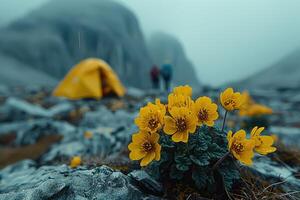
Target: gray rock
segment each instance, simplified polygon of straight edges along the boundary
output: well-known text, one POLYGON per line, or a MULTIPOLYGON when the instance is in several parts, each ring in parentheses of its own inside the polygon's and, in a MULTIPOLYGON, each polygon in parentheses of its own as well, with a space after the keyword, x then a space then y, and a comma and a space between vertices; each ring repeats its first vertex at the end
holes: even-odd
POLYGON ((163 193, 163 189, 161 184, 156 181, 152 178, 151 178, 149 174, 142 170, 136 170, 132 172, 127 175, 137 181, 140 186, 146 190, 150 191, 152 194, 156 194, 160 195, 163 193))
POLYGON ((46 109, 40 106, 32 104, 20 99, 12 97, 9 97, 6 101, 4 105, 0 108, 1 112, 5 115, 7 120, 22 120, 35 117, 44 118, 52 118, 56 116, 62 116, 69 113, 73 108, 72 104, 68 102, 61 102, 48 109, 46 109))
POLYGON ((109 110, 105 107, 104 106, 100 106, 96 111, 86 113, 79 126, 91 128, 104 127, 117 128, 122 127, 126 127, 130 126, 133 122, 135 116, 134 115, 123 110, 119 110, 114 113, 109 110))
POLYGON ((16 139, 13 144, 20 145, 25 145, 34 144, 38 141, 37 140, 45 136, 55 134, 59 134, 63 136, 64 136, 64 140, 68 140, 68 138, 74 137, 74 133, 76 129, 71 125, 66 122, 55 121, 46 119, 39 119, 41 120, 36 120, 32 121, 17 123, 1 124, 0 127, 0 134, 5 133, 9 131, 15 131, 16 133, 16 139))
POLYGON ((126 91, 127 96, 132 97, 130 98, 140 99, 146 95, 147 94, 143 91, 137 88, 132 87, 128 87, 130 88, 127 88, 127 93, 126 91))
MULTIPOLYGON (((75 199, 92 199, 103 200, 110 199, 115 200, 124 199, 160 199, 149 194, 137 187, 136 182, 132 182, 131 178, 118 171, 114 171, 108 167, 104 166, 98 167, 90 170, 83 168, 72 169, 65 165, 59 166, 46 166, 38 168, 32 167, 28 168, 24 167, 22 171, 11 171, 6 168, 0 171, 1 182, 0 193, 0 200, 19 200, 26 199, 37 200, 48 199, 59 200, 64 199, 68 200, 75 199)), ((146 180, 151 182, 150 178, 146 180)), ((29 164, 22 163, 27 166, 29 164)), ((19 162, 17 165, 21 165, 19 162)))
POLYGON ((287 165, 283 165, 282 163, 275 162, 273 161, 269 158, 265 156, 256 156, 252 166, 251 167, 251 168, 258 176, 265 177, 265 179, 274 183, 284 181, 281 185, 286 191, 286 192, 295 191, 299 191, 300 189, 300 182, 299 178, 296 178, 295 175, 300 168, 300 167, 296 168, 292 168, 287 165))

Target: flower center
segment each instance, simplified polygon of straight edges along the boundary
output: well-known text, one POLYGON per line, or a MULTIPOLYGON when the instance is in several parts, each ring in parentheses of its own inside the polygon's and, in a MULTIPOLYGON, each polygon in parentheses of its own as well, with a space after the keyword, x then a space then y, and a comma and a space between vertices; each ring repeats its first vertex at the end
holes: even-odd
POLYGON ((183 131, 187 129, 187 124, 185 119, 183 118, 179 118, 179 120, 178 118, 176 122, 176 126, 178 130, 179 131, 183 131))
POLYGON ((240 143, 235 143, 232 145, 232 149, 237 153, 239 153, 243 152, 244 148, 244 146, 240 143))
POLYGON ((143 150, 147 152, 150 152, 151 151, 153 146, 152 145, 150 142, 147 141, 143 143, 142 146, 143 150))
POLYGON ((154 119, 150 119, 148 123, 149 128, 152 130, 156 128, 157 128, 158 124, 158 120, 154 119))
POLYGON ((224 105, 226 106, 230 105, 235 106, 236 103, 235 102, 233 99, 227 99, 229 100, 225 101, 224 105))
POLYGON ((207 121, 208 119, 208 111, 205 109, 203 109, 198 112, 198 117, 200 121, 207 121))

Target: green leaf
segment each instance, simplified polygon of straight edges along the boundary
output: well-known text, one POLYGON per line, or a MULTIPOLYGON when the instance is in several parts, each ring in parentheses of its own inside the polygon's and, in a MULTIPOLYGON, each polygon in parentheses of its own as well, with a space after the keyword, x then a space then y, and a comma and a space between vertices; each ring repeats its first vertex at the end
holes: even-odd
POLYGON ((175 146, 174 142, 171 140, 171 137, 165 134, 161 134, 160 140, 160 144, 165 148, 174 148, 175 146))
POLYGON ((213 182, 213 178, 212 177, 208 171, 202 168, 200 168, 196 170, 193 170, 192 174, 192 178, 194 181, 196 185, 199 189, 204 189, 213 182))
POLYGON ((172 165, 170 172, 170 178, 179 180, 183 178, 183 172, 179 170, 177 170, 176 165, 172 165))
POLYGON ((209 147, 206 153, 207 153, 207 154, 210 158, 211 159, 218 159, 222 157, 226 153, 226 149, 224 148, 219 147, 217 144, 213 143, 214 144, 209 145, 209 147))
POLYGON ((197 156, 191 155, 190 158, 196 165, 201 166, 205 166, 209 165, 209 156, 208 158, 207 154, 202 154, 198 156, 197 154, 197 156))
POLYGON ((189 167, 192 163, 190 159, 188 158, 190 157, 182 156, 175 156, 176 167, 178 170, 185 171, 189 170, 189 167))
POLYGON ((180 163, 181 164, 176 164, 176 168, 179 170, 184 171, 188 171, 189 170, 189 166, 187 165, 182 164, 180 163))

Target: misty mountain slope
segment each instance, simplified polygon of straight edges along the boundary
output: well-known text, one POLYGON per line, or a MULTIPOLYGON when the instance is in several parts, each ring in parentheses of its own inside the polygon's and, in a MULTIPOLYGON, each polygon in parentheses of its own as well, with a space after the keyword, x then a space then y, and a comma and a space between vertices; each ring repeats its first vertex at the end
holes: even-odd
POLYGON ((235 84, 237 86, 243 88, 256 88, 254 87, 263 88, 291 88, 300 87, 300 48, 299 48, 283 58, 276 63, 269 67, 257 73, 242 81, 235 84))
MULTIPOLYGON (((0 55, 4 54, 14 60, 15 68, 24 68, 29 65, 33 70, 46 73, 52 76, 56 79, 61 79, 74 64, 87 57, 96 57, 101 58, 108 62, 118 74, 125 84, 140 87, 145 87, 149 84, 149 80, 144 78, 148 73, 151 63, 149 55, 137 19, 131 11, 119 4, 109 0, 53 0, 40 8, 0 30, 0 55)), ((3 66, 0 60, 1 69, 8 66, 3 66)), ((31 77, 27 77, 29 82, 31 77)))
POLYGON ((193 86, 199 86, 200 84, 198 79, 196 75, 196 72, 192 63, 188 59, 185 54, 184 50, 182 46, 178 40, 172 36, 164 33, 156 33, 150 38, 148 42, 149 50, 155 64, 161 66, 168 60, 172 64, 174 71, 174 75, 173 82, 178 85, 185 84, 189 84, 193 86))
POLYGON ((38 85, 45 85, 54 86, 57 82, 57 80, 50 76, 44 73, 37 70, 31 69, 30 67, 23 65, 25 64, 19 63, 14 59, 0 55, 0 64, 1 62, 0 70, 1 68, 0 77, 0 84, 7 85, 7 86, 24 85, 30 86, 30 87, 38 85))

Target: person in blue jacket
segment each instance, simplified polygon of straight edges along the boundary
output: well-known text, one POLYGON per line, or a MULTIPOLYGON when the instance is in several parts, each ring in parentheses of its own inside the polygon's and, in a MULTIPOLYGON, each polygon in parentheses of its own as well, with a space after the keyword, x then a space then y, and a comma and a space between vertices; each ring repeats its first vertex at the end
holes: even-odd
POLYGON ((173 73, 172 64, 171 66, 170 62, 166 61, 165 64, 163 64, 161 68, 160 73, 164 81, 165 89, 168 93, 169 91, 173 73))

